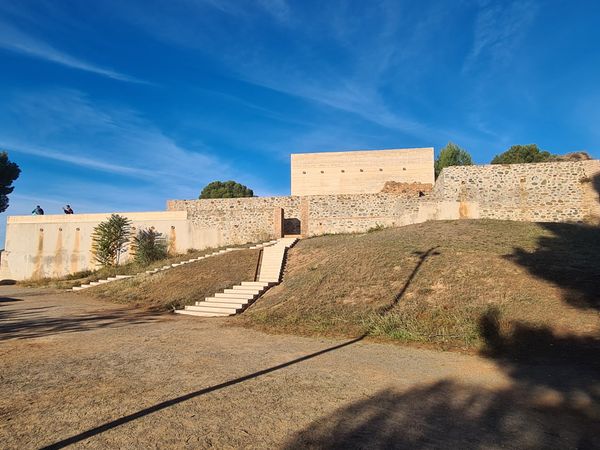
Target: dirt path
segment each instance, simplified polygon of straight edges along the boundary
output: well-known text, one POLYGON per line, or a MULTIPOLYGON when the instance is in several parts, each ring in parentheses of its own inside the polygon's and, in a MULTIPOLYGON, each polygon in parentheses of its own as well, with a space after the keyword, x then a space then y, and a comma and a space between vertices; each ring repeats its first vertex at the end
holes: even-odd
POLYGON ((83 448, 261 448, 287 447, 348 448, 356 447, 389 448, 585 448, 600 444, 599 408, 600 386, 595 373, 588 374, 581 368, 529 367, 500 364, 476 357, 349 340, 345 341, 268 335, 250 330, 224 326, 226 319, 204 319, 143 313, 76 295, 0 286, 0 440, 2 448, 37 448, 50 445, 83 448), (569 377, 578 383, 563 383, 569 377))

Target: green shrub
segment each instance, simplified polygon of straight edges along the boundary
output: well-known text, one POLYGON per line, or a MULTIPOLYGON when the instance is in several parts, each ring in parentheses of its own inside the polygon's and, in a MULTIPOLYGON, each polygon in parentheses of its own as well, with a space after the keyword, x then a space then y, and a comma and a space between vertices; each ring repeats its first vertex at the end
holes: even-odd
POLYGON ((140 229, 134 238, 132 248, 135 262, 143 266, 145 266, 153 262, 167 257, 167 243, 165 237, 160 233, 152 229, 140 229))
POLYGON ((254 195, 253 191, 246 186, 231 180, 226 182, 216 181, 212 182, 204 187, 199 197, 200 199, 221 198, 228 198, 251 197, 254 195))
POLYGON ((444 167, 457 166, 472 165, 472 159, 469 153, 457 145, 451 142, 449 142, 440 152, 434 164, 435 176, 437 178, 444 167))
POLYGON ((549 152, 540 150, 536 144, 528 144, 526 145, 513 145, 505 152, 495 156, 491 162, 491 164, 511 164, 544 162, 553 160, 556 157, 549 152))
POLYGON ((108 220, 101 223, 95 227, 92 236, 92 249, 95 260, 101 265, 105 267, 118 266, 121 254, 127 250, 127 245, 130 239, 131 233, 131 221, 125 217, 113 213, 108 220))

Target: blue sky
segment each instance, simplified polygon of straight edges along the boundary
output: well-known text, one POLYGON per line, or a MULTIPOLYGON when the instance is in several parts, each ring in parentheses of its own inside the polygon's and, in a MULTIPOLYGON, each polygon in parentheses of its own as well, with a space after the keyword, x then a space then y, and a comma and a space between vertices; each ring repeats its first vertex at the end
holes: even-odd
POLYGON ((207 181, 234 179, 251 186, 258 195, 289 194, 289 154, 293 152, 432 146, 438 150, 450 140, 470 151, 477 163, 485 163, 514 143, 535 143, 556 154, 585 149, 597 159, 600 134, 600 2, 570 1, 309 1, 275 0, 233 1, 208 0, 128 1, 0 0, 0 146, 23 168, 6 214, 28 214, 37 203, 53 214, 68 202, 79 212, 163 210, 168 198, 195 198, 207 181))

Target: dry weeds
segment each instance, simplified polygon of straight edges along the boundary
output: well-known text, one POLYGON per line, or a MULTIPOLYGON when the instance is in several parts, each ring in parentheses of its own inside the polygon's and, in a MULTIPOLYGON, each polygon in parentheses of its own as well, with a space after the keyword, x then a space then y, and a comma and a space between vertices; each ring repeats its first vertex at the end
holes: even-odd
POLYGON ((353 335, 364 333, 384 339, 432 345, 438 348, 472 349, 481 346, 480 320, 490 309, 501 313, 500 325, 508 330, 512 321, 553 329, 556 333, 597 334, 600 328, 598 313, 594 308, 573 306, 570 295, 589 302, 597 270, 594 266, 600 252, 600 240, 589 242, 590 229, 577 225, 565 225, 559 230, 539 224, 498 221, 450 221, 427 223, 360 234, 326 236, 302 240, 289 252, 284 282, 271 290, 237 319, 236 323, 269 331, 300 334, 353 335), (565 277, 578 277, 587 288, 579 292, 576 286, 558 282, 544 268, 549 264, 558 264, 565 277), (549 248, 552 256, 545 255, 549 248), (531 261, 539 256, 540 261, 531 261))
POLYGON ((151 275, 143 275, 102 285, 86 291, 86 295, 92 295, 98 298, 108 299, 120 303, 127 303, 137 306, 164 309, 180 308, 185 305, 193 304, 222 290, 244 281, 253 280, 255 273, 259 250, 248 249, 227 253, 151 275))

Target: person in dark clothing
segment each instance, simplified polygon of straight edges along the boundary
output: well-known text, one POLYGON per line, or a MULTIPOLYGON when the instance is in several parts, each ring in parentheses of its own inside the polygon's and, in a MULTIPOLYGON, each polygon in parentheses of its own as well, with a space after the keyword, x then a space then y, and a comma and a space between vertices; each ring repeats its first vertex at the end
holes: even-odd
POLYGON ((71 207, 70 205, 65 205, 67 206, 63 207, 63 210, 65 214, 74 214, 74 212, 71 207))
POLYGON ((44 211, 38 204, 35 209, 32 211, 32 215, 44 215, 44 211))

